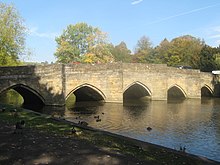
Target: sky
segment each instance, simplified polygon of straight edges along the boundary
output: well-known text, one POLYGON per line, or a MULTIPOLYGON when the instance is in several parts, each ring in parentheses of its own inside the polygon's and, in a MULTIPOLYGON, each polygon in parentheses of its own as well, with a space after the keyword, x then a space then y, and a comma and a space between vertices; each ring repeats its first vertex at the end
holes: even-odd
POLYGON ((69 25, 84 22, 94 27, 98 27, 102 31, 108 34, 109 40, 112 44, 117 45, 122 41, 126 43, 128 48, 133 51, 139 39, 143 36, 148 37, 154 47, 160 44, 160 43, 165 37, 170 41, 177 37, 185 35, 191 35, 197 38, 203 39, 209 45, 215 47, 220 45, 220 0, 133 0, 1 0, 1 2, 8 4, 13 4, 18 11, 20 15, 24 20, 24 24, 28 29, 28 33, 26 39, 27 48, 31 51, 31 56, 24 60, 35 62, 47 62, 51 63, 57 61, 54 55, 57 45, 55 38, 60 36, 67 27, 69 25))

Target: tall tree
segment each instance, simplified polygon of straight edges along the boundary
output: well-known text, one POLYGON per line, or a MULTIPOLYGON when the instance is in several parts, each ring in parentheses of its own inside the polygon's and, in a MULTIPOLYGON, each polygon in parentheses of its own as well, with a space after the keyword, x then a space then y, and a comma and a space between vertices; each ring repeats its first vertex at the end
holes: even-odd
POLYGON ((135 53, 142 52, 144 51, 145 52, 149 51, 152 47, 152 44, 149 38, 145 36, 142 36, 138 41, 135 49, 135 53))
POLYGON ((215 48, 215 54, 214 55, 215 57, 216 69, 220 70, 220 44, 219 46, 215 48))
POLYGON ((20 16, 18 12, 13 5, 8 5, 0 2, 0 64, 1 66, 16 65, 19 63, 19 57, 20 57, 24 54, 25 50, 25 35, 26 29, 24 25, 23 24, 23 20, 20 16))
POLYGON ((155 58, 155 63, 162 63, 167 64, 167 63, 169 60, 169 51, 170 45, 171 45, 169 41, 165 38, 158 46, 154 48, 155 58))
POLYGON ((207 45, 205 45, 202 49, 200 55, 200 70, 206 72, 211 72, 211 71, 216 69, 217 67, 215 61, 215 57, 216 49, 211 47, 207 45))
POLYGON ((149 62, 147 63, 151 62, 152 58, 152 43, 151 43, 149 38, 145 36, 141 37, 138 41, 135 49, 135 53, 132 59, 133 62, 137 62, 144 63, 149 62))
POLYGON ((115 61, 128 62, 130 62, 131 56, 131 52, 127 47, 126 43, 123 41, 118 45, 114 46, 112 44, 111 48, 111 52, 114 57, 115 61))
POLYGON ((106 46, 108 44, 107 39, 107 35, 97 28, 95 28, 85 23, 76 23, 78 24, 66 26, 68 28, 64 30, 62 35, 56 38, 57 45, 57 49, 55 53, 56 58, 57 56, 58 62, 65 63, 70 63, 75 61, 82 62, 86 62, 92 60, 88 60, 88 57, 94 56, 98 57, 93 59, 100 59, 100 55, 96 52, 103 53, 103 57, 104 59, 104 56, 106 61, 106 56, 111 56, 111 54, 106 53, 106 46), (100 47, 105 48, 105 49, 101 49, 100 47), (103 52, 98 52, 101 51, 103 52))

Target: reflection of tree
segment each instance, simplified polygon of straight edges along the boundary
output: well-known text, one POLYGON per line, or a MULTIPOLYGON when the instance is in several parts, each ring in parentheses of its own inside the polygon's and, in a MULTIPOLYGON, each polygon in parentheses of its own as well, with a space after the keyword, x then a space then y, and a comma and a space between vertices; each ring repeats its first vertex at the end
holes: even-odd
POLYGON ((180 104, 184 102, 185 100, 185 98, 171 98, 167 100, 167 103, 170 104, 178 104, 176 103, 180 104))
POLYGON ((145 106, 124 106, 124 109, 127 115, 131 117, 128 118, 138 118, 142 116, 144 112, 145 113, 147 109, 147 107, 145 106))
POLYGON ((71 110, 76 114, 85 114, 89 115, 96 114, 96 113, 98 109, 98 107, 93 106, 89 106, 87 107, 75 107, 71 110))
POLYGON ((39 112, 46 114, 53 115, 51 116, 58 117, 63 117, 65 113, 66 108, 64 107, 66 106, 44 106, 39 112))

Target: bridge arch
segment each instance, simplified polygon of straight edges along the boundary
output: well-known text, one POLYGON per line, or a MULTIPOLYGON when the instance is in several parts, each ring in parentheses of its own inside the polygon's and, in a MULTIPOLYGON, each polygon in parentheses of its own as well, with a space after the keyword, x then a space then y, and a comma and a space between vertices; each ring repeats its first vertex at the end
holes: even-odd
POLYGON ((138 81, 137 81, 135 82, 134 82, 125 88, 123 92, 123 100, 132 99, 138 99, 146 97, 151 97, 152 93, 149 88, 142 83, 138 81))
POLYGON ((211 89, 213 88, 211 88, 207 85, 205 84, 201 89, 201 97, 213 97, 214 93, 215 92, 211 89))
POLYGON ((106 97, 104 93, 101 90, 94 86, 90 84, 84 83, 86 84, 83 84, 78 86, 74 89, 66 96, 66 101, 72 93, 73 94, 76 96, 76 102, 85 101, 105 101, 106 97))
POLYGON ((8 87, 7 87, 0 91, 0 93, 6 92, 8 90, 12 89, 19 93, 23 98, 24 102, 23 103, 23 107, 35 106, 36 108, 39 107, 43 107, 41 106, 45 105, 45 100, 37 91, 30 87, 26 85, 22 84, 15 84, 13 85, 12 85, 8 87))
POLYGON ((167 95, 168 99, 171 98, 187 98, 187 94, 186 93, 179 85, 175 84, 175 85, 170 86, 168 89, 167 95))

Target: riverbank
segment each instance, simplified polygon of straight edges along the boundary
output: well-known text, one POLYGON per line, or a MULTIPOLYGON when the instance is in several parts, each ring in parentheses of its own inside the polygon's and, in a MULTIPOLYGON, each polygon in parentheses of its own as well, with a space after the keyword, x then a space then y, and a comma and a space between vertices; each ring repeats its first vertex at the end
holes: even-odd
POLYGON ((168 165, 176 164, 219 164, 217 162, 173 150, 128 138, 101 131, 71 123, 59 118, 52 118, 49 116, 37 114, 23 109, 16 109, 16 112, 13 107, 7 106, 4 112, 0 111, 0 164, 78 164, 121 164, 119 165, 128 164, 170 164, 168 165), (24 120, 26 124, 22 134, 14 134, 15 126, 15 122, 24 120), (76 132, 72 133, 73 126, 76 132))

